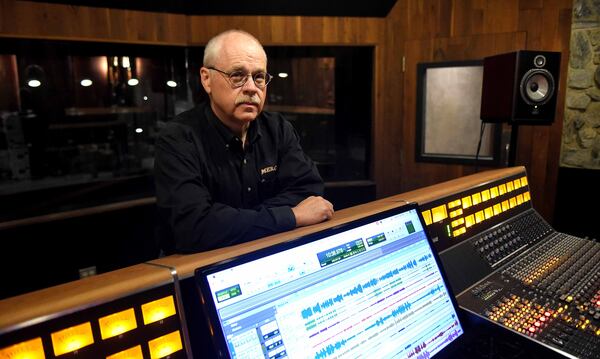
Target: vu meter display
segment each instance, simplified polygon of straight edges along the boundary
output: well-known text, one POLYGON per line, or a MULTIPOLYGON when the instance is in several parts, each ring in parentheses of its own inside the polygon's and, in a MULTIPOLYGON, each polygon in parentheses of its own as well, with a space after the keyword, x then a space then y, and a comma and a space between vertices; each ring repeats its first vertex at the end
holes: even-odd
POLYGON ((506 218, 510 210, 510 215, 514 215, 516 210, 523 211, 531 207, 527 177, 522 174, 490 183, 422 205, 422 214, 433 238, 437 250, 441 251, 458 243, 459 239, 469 237, 469 233, 478 233, 483 229, 495 225, 506 218))

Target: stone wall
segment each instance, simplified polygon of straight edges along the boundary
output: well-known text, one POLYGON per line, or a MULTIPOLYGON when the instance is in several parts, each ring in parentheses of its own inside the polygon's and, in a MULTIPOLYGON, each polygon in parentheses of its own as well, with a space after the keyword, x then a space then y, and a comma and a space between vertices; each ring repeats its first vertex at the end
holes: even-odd
POLYGON ((600 0, 574 0, 569 63, 565 107, 565 116, 563 124, 562 145, 560 163, 560 167, 572 167, 592 169, 600 169, 600 0))

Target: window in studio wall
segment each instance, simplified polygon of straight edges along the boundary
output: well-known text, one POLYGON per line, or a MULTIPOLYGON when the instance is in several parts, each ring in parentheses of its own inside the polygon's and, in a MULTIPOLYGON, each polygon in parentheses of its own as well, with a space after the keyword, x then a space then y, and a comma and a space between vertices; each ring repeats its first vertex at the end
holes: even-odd
MULTIPOLYGON (((153 178, 154 142, 161 128, 176 115, 207 99, 197 77, 203 56, 203 47, 185 47, 74 42, 18 39, 1 39, 0 44, 0 169, 0 221, 128 198, 153 195, 153 178)), ((268 89, 266 110, 283 112, 297 130, 304 150, 316 163, 325 181, 336 181, 368 179, 371 130, 372 58, 373 49, 369 47, 279 47, 265 47, 269 57, 268 69, 275 77, 268 89)))

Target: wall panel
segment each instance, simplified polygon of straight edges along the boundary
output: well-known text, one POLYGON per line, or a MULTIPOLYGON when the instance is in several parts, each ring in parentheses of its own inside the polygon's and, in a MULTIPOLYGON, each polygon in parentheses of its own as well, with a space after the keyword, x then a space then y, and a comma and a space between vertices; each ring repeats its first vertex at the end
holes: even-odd
POLYGON ((201 45, 218 32, 233 27, 242 28, 254 34, 267 45, 375 45, 374 79, 372 171, 379 197, 392 195, 471 173, 475 169, 459 165, 416 163, 414 159, 416 86, 416 63, 422 61, 467 60, 519 49, 535 49, 563 51, 563 59, 557 116, 555 123, 546 128, 521 126, 517 164, 524 164, 527 168, 537 209, 550 221, 555 195, 564 100, 564 85, 571 19, 572 0, 473 0, 457 1, 435 0, 398 0, 386 18, 270 16, 192 16, 82 7, 9 0, 0 0, 0 36, 185 45, 201 45), (403 57, 407 66, 402 70, 403 57))

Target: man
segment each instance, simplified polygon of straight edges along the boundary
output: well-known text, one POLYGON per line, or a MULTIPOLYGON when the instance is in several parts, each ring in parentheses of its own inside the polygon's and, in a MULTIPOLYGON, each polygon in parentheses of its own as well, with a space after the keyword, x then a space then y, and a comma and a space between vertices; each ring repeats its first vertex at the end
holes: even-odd
POLYGON ((317 223, 331 218, 334 211, 331 203, 321 197, 325 186, 313 162, 303 153, 295 130, 280 114, 262 112, 271 75, 267 73, 267 58, 261 43, 250 34, 239 30, 229 30, 214 37, 207 43, 200 75, 201 82, 211 101, 178 116, 165 127, 157 141, 155 167, 157 202, 161 223, 160 239, 165 254, 198 252, 240 243, 298 227, 317 223))

